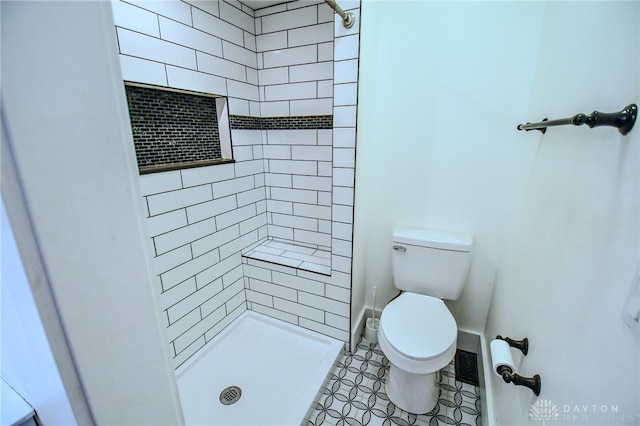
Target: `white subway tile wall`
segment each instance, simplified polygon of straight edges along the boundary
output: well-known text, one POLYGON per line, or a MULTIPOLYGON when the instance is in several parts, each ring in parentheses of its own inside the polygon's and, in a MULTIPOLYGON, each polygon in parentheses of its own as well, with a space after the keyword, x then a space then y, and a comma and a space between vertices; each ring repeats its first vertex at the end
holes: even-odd
MULTIPOLYGON (((338 279, 341 275, 350 279, 352 254, 354 188, 355 182, 355 155, 359 45, 360 1, 345 0, 341 5, 343 9, 354 14, 356 24, 347 29, 342 24, 342 20, 336 13, 333 17, 334 21, 334 110, 333 148, 332 227, 332 277, 338 279)), ((330 326, 347 325, 348 321, 341 320, 339 312, 331 312, 331 316, 326 321, 325 329, 330 326)))
POLYGON ((323 197, 319 194, 331 192, 331 178, 323 168, 329 171, 332 158, 332 148, 328 145, 319 145, 321 130, 267 130, 264 147, 265 169, 265 181, 267 185, 267 200, 276 202, 267 206, 269 229, 269 235, 278 235, 295 243, 312 246, 322 250, 330 251, 330 229, 323 229, 320 224, 321 220, 331 220, 330 213, 326 208, 321 216, 318 209, 322 205, 323 197), (276 205, 278 210, 270 211, 270 205, 276 205))
MULTIPOLYGON (((236 177, 243 164, 252 163, 253 157, 236 163, 151 174, 140 176, 141 186, 148 208, 147 228, 155 251, 154 264, 161 283, 161 302, 166 315, 170 344, 176 367, 185 361, 243 311, 247 309, 241 251, 266 236, 266 214, 260 205, 264 203, 264 181, 255 177, 262 174, 261 168, 254 174, 236 177)), ((242 134, 234 134, 241 147, 251 147, 242 143, 262 143, 254 138, 243 139, 242 134)))
POLYGON ((112 1, 123 76, 126 80, 229 96, 230 114, 247 114, 251 109, 250 103, 258 100, 258 88, 256 79, 257 63, 253 10, 242 8, 239 2, 210 1, 195 1, 191 4, 180 1, 119 1, 112 1))
POLYGON ((295 3, 260 9, 256 15, 256 43, 258 63, 258 80, 260 87, 264 89, 262 100, 262 116, 279 115, 321 115, 332 114, 332 94, 322 88, 333 82, 333 18, 331 9, 323 2, 302 0, 295 3), (331 54, 326 53, 330 48, 331 54))
POLYGON ((228 96, 229 114, 259 117, 282 117, 334 115, 334 130, 231 130, 235 163, 143 175, 139 178, 147 209, 147 229, 155 251, 154 260, 171 350, 177 368, 248 308, 348 342, 349 338, 351 265, 359 34, 359 1, 343 1, 340 6, 356 15, 356 26, 345 30, 340 19, 322 0, 301 0, 254 11, 236 1, 168 1, 156 2, 112 0, 122 73, 125 80, 228 96), (270 249, 287 255, 292 262, 260 260, 243 256, 243 252, 258 246, 267 260, 270 249), (296 250, 283 250, 287 243, 296 243, 296 250), (282 248, 276 240, 285 240, 282 248))

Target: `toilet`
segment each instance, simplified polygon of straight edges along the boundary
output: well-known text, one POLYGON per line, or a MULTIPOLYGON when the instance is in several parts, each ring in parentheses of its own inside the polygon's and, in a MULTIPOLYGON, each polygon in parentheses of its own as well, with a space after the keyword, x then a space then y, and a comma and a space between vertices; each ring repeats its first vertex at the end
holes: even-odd
POLYGON ((438 371, 450 363, 455 354, 457 338, 457 323, 442 300, 455 300, 459 297, 465 282, 470 263, 473 238, 466 234, 414 228, 393 228, 392 261, 394 286, 404 292, 388 303, 381 314, 378 335, 379 346, 391 364, 385 385, 387 397, 398 407, 411 413, 419 414, 428 413, 436 406, 439 394, 438 371))

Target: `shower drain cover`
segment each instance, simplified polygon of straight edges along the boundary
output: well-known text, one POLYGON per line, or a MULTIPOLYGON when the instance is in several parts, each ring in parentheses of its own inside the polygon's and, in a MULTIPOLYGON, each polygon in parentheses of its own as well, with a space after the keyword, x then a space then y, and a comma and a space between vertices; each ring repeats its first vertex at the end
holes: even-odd
POLYGON ((222 390, 219 397, 220 402, 225 405, 230 405, 236 403, 240 398, 242 394, 240 387, 236 386, 230 386, 222 390))

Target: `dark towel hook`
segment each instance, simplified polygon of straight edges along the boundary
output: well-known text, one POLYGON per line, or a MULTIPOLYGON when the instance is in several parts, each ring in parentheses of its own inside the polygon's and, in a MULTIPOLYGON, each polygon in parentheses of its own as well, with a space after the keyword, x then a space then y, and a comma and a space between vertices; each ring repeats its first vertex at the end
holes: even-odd
POLYGON ((579 114, 569 118, 553 120, 548 120, 545 118, 542 122, 521 124, 517 126, 518 130, 538 130, 545 134, 547 127, 570 124, 575 125, 580 125, 585 124, 591 128, 601 126, 609 126, 616 127, 621 134, 625 135, 629 133, 633 127, 637 118, 638 108, 636 104, 630 104, 621 111, 613 113, 604 113, 596 111, 589 115, 579 114))

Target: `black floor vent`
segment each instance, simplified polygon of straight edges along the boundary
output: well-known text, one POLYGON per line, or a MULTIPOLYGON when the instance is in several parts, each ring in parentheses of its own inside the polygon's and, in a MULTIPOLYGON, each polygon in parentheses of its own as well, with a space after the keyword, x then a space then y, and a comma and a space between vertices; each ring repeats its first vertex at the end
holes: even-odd
POLYGON ((458 381, 476 386, 479 386, 477 359, 477 354, 458 349, 455 356, 455 379, 458 381))

